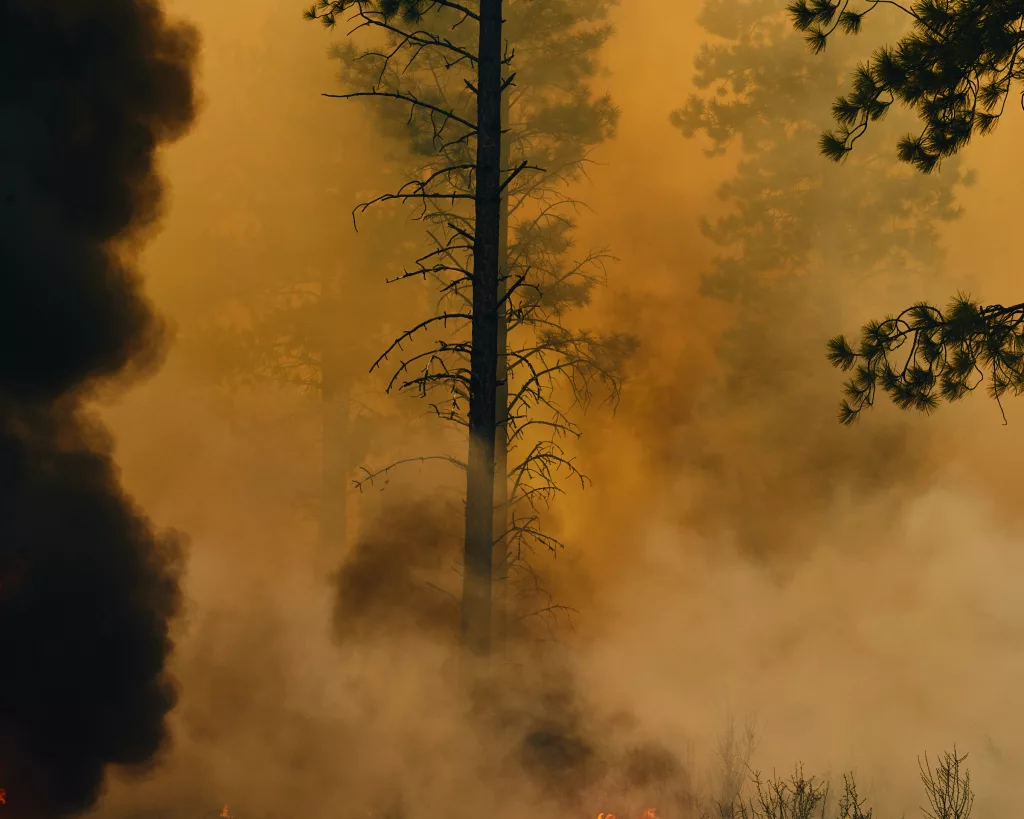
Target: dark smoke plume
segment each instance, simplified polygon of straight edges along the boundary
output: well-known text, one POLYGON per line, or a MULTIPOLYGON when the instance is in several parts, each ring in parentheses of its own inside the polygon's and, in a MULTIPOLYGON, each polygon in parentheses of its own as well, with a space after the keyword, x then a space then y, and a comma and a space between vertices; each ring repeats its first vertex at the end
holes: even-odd
POLYGON ((419 501, 385 505, 376 519, 371 521, 338 571, 336 579, 338 595, 335 608, 336 635, 341 642, 372 639, 383 634, 421 635, 454 642, 457 634, 458 618, 457 598, 446 587, 458 589, 452 567, 457 556, 458 518, 446 512, 440 502, 419 501))
POLYGON ((150 522, 122 491, 107 432, 84 409, 83 400, 94 387, 115 377, 149 371, 159 362, 163 335, 130 261, 133 249, 158 216, 162 189, 154 166, 157 147, 185 133, 195 116, 192 71, 199 41, 191 28, 170 25, 154 0, 77 0, 47 4, 38 0, 5 0, 0 6, 0 517, 0 785, 7 793, 2 809, 10 818, 60 816, 88 809, 99 796, 108 764, 145 766, 165 742, 165 718, 175 699, 164 664, 170 650, 169 621, 179 607, 178 574, 180 550, 176 536, 156 534, 150 522))

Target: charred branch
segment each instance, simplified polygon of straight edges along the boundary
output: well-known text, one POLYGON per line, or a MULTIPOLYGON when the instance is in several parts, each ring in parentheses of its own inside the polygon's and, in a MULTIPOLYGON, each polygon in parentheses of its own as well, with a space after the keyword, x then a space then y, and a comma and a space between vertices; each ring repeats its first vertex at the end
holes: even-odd
POLYGON ((440 462, 449 464, 465 470, 466 466, 465 462, 448 455, 435 455, 431 456, 422 456, 400 459, 378 470, 372 471, 363 466, 359 469, 364 473, 364 477, 353 482, 356 489, 362 492, 363 486, 374 485, 379 478, 388 476, 392 472, 400 467, 415 463, 422 464, 432 462, 440 462))

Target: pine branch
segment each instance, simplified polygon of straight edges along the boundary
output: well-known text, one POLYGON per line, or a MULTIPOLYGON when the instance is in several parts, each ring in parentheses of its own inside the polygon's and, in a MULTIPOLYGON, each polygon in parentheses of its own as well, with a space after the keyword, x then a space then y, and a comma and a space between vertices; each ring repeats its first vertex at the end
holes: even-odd
POLYGON ((846 397, 840 405, 839 418, 843 424, 853 424, 865 409, 873 405, 879 386, 901 409, 915 409, 928 413, 937 409, 941 400, 957 401, 974 391, 987 377, 990 393, 1003 413, 1001 398, 1008 391, 1016 395, 1024 394, 1024 303, 1006 307, 997 304, 983 308, 965 295, 958 295, 944 311, 927 304, 917 304, 892 317, 867 323, 861 331, 861 342, 855 351, 841 335, 828 344, 828 360, 837 368, 855 373, 845 384, 846 397))
POLYGON ((1004 111, 1012 86, 1024 78, 1024 9, 1019 2, 990 3, 985 0, 969 0, 940 4, 927 0, 904 4, 890 0, 861 0, 856 11, 848 9, 852 0, 799 0, 788 7, 794 26, 805 33, 812 51, 819 54, 839 28, 850 35, 860 32, 863 18, 880 6, 896 8, 912 20, 911 31, 893 47, 880 49, 854 73, 853 91, 838 100, 832 111, 840 129, 822 135, 821 152, 834 161, 842 160, 872 123, 882 117, 897 99, 916 111, 924 124, 920 135, 905 137, 898 145, 898 158, 926 174, 938 169, 942 160, 958 153, 975 134, 990 134, 1004 111))

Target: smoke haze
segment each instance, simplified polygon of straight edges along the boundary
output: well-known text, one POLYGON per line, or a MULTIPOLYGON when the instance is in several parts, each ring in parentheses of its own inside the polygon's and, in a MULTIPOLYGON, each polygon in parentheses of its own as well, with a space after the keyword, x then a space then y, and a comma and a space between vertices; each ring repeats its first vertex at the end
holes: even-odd
MULTIPOLYGON (((105 816, 198 817, 227 803, 238 818, 413 813, 634 812, 650 797, 678 806, 686 793, 715 791, 715 745, 730 717, 755 719, 759 738, 754 767, 785 772, 798 760, 822 776, 855 767, 870 798, 890 810, 917 810, 916 755, 957 745, 971 752, 980 812, 1013 803, 1022 719, 1014 700, 1023 616, 1012 585, 1022 568, 1015 520, 1020 408, 1008 400, 1009 427, 981 394, 928 419, 879 406, 853 430, 834 423, 842 378, 823 359, 826 338, 920 298, 942 303, 961 287, 990 302, 1017 300, 1013 205, 1024 180, 1013 159, 1024 125, 1013 115, 963 156, 978 182, 954 189, 961 217, 939 225, 941 259, 925 270, 890 266, 873 278, 819 263, 832 230, 857 230, 866 217, 803 225, 812 257, 792 280, 766 276, 737 303, 707 291, 721 251, 698 226, 731 212, 718 192, 750 157, 738 143, 711 159, 706 133, 686 139, 668 117, 695 89, 693 61, 705 41, 723 42, 698 22, 698 9, 640 0, 613 11, 616 33, 600 57, 609 72, 593 80, 621 109, 616 138, 598 147, 580 196, 594 211, 581 218, 578 246, 607 245, 619 259, 585 321, 640 338, 618 411, 589 415, 578 454, 594 486, 568 492, 549 517, 568 549, 537 564, 556 601, 575 608, 572 631, 558 621, 559 644, 537 643, 517 670, 519 691, 494 707, 490 728, 470 727, 448 692, 458 536, 457 480, 441 466, 415 465, 350 495, 348 556, 333 555, 333 581, 316 569, 321 420, 315 394, 268 375, 225 389, 214 379, 243 354, 204 328, 208 313, 237 308, 245 340, 250 314, 285 282, 342 281, 336 331, 347 333, 345 371, 357 377, 349 438, 356 463, 380 464, 435 443, 406 403, 380 398, 380 384, 362 375, 424 294, 381 283, 416 252, 417 227, 397 216, 351 231, 350 207, 400 178, 403 150, 375 135, 367 108, 317 96, 337 88, 326 48, 341 37, 304 22, 289 4, 251 2, 244 13, 190 0, 174 0, 170 10, 195 22, 205 41, 200 74, 208 108, 193 135, 167 154, 173 205, 160 235, 143 257, 153 301, 180 325, 182 338, 161 373, 108 410, 128 488, 151 514, 191 533, 186 614, 173 668, 183 695, 171 718, 175 742, 164 766, 143 781, 118 782, 98 810, 105 816), (630 774, 629 759, 651 746, 669 755, 630 774)), ((792 147, 812 167, 814 133, 829 123, 827 102, 792 147)), ((796 82, 774 93, 788 107, 804 93, 796 82)), ((840 186, 854 164, 818 172, 840 186)), ((796 49, 793 64, 818 59, 796 49)))

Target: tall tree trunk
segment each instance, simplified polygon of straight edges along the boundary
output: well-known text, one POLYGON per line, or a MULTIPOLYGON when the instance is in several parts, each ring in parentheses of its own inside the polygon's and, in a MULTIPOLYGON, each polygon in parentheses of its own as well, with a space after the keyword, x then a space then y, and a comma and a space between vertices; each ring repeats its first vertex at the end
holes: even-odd
POLYGON ((477 139, 474 248, 473 253, 473 314, 471 340, 469 430, 461 632, 463 682, 468 682, 478 662, 488 659, 492 643, 492 583, 495 445, 498 342, 497 294, 499 277, 498 260, 501 186, 502 0, 481 0, 480 9, 477 90, 477 139))
MULTIPOLYGON (((494 563, 496 570, 494 612, 494 652, 502 656, 506 648, 508 624, 509 562, 508 535, 509 522, 508 447, 508 316, 506 300, 509 284, 509 192, 507 188, 502 192, 500 203, 498 258, 499 277, 498 290, 498 342, 495 445, 494 547, 494 563)), ((502 95, 501 120, 505 130, 501 137, 500 159, 503 176, 509 174, 511 162, 511 149, 508 128, 510 104, 508 93, 502 95)), ((508 75, 507 69, 503 74, 503 83, 508 75)))
POLYGON ((331 283, 325 282, 322 296, 323 322, 321 362, 322 477, 318 565, 317 569, 326 571, 333 569, 344 552, 347 539, 349 474, 351 463, 350 451, 350 416, 351 386, 346 366, 346 352, 344 340, 337 331, 340 318, 338 309, 339 303, 331 283))

